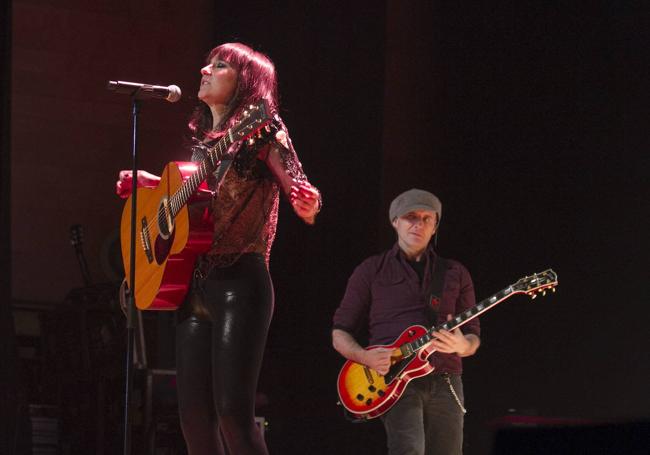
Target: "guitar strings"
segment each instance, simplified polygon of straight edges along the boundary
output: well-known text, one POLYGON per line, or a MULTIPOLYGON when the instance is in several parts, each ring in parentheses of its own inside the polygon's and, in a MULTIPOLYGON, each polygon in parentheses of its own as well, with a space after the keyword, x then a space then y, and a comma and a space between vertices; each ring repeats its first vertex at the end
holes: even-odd
MULTIPOLYGON (((177 215, 181 208, 185 205, 191 194, 188 190, 190 186, 194 185, 197 187, 207 176, 208 172, 206 162, 209 157, 213 163, 212 155, 216 154, 216 161, 220 162, 224 153, 230 144, 226 145, 231 135, 227 134, 210 149, 205 158, 200 162, 198 170, 188 178, 184 180, 178 190, 172 195, 168 199, 172 217, 173 218, 177 215), (186 199, 182 204, 179 198, 181 196, 186 199), (205 174, 199 179, 201 173, 205 174)), ((163 206, 160 206, 157 211, 157 216, 146 224, 140 231, 141 248, 146 249, 146 243, 144 239, 145 231, 150 237, 156 237, 160 233, 159 226, 166 221, 166 213, 163 206)))

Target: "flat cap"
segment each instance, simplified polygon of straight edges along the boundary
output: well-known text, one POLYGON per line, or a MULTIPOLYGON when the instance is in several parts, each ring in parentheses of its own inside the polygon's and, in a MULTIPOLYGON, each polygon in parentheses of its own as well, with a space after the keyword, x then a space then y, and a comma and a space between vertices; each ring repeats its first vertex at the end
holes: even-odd
POLYGON ((437 222, 440 222, 442 208, 440 200, 433 194, 427 191, 414 188, 404 192, 399 195, 391 202, 389 210, 389 217, 391 222, 396 218, 400 217, 409 212, 417 210, 425 210, 437 213, 437 222))

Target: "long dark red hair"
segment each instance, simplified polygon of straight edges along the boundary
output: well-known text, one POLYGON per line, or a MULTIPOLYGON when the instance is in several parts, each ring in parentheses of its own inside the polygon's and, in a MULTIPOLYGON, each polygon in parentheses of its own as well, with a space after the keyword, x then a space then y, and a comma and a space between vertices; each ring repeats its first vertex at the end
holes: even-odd
POLYGON ((266 100, 272 112, 277 112, 278 104, 277 79, 274 65, 268 56, 254 50, 248 46, 240 43, 226 43, 213 48, 206 60, 207 64, 215 57, 230 64, 237 72, 238 78, 235 93, 229 104, 221 125, 217 127, 219 131, 212 132, 212 115, 210 109, 205 103, 201 103, 195 110, 189 122, 189 127, 197 138, 218 136, 220 131, 224 131, 237 121, 239 114, 245 107, 262 99, 266 100))

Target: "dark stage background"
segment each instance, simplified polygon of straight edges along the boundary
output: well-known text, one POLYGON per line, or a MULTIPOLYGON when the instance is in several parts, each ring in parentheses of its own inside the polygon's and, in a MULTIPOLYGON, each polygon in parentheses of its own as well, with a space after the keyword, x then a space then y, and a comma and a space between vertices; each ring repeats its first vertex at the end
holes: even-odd
MULTIPOLYGON (((53 326, 75 333, 77 319, 47 316, 56 308, 105 303, 107 312, 115 311, 109 284, 84 290, 77 258, 68 241, 68 226, 81 223, 85 232, 84 249, 93 283, 117 283, 115 248, 122 203, 113 193, 118 170, 130 167, 130 102, 103 89, 109 78, 181 86, 185 97, 175 105, 152 99, 141 106, 140 167, 157 173, 168 160, 185 159, 186 121, 193 106, 204 56, 215 44, 240 40, 272 56, 279 73, 283 116, 310 180, 322 190, 325 206, 314 228, 303 225, 284 202, 271 262, 277 301, 260 387, 267 400, 257 412, 269 420, 267 437, 272 453, 383 453, 383 432, 378 422, 356 426, 345 421, 336 403, 335 380, 342 361, 330 346, 330 321, 352 270, 360 261, 393 243, 386 207, 396 194, 411 187, 430 189, 442 199, 444 211, 437 249, 444 256, 460 259, 471 271, 479 300, 530 274, 552 266, 560 276, 558 292, 533 302, 518 295, 482 317, 482 349, 465 363, 466 454, 490 454, 495 426, 516 414, 545 421, 595 423, 642 422, 650 418, 648 339, 648 203, 647 105, 648 33, 638 25, 649 10, 617 4, 587 6, 572 2, 278 2, 189 0, 183 4, 161 0, 135 2, 15 0, 4 38, 3 71, 3 123, 3 179, 3 224, 3 268, 11 271, 3 301, 3 322, 9 321, 9 302, 13 303, 18 345, 53 326), (29 324, 38 313, 40 330, 29 324)), ((53 412, 64 416, 66 403, 49 395, 40 375, 53 375, 43 359, 2 380, 19 402, 57 405, 53 412)), ((147 315, 155 329, 147 331, 157 367, 173 368, 171 315, 147 315)), ((119 395, 103 421, 104 433, 119 436, 119 395)), ((40 345, 18 352, 32 361, 48 351, 40 345)), ((173 404, 173 393, 163 380, 156 399, 173 404)), ((6 372, 13 371, 10 352, 3 357, 6 372)), ((120 318, 115 315, 113 336, 120 335, 120 318)), ((70 438, 64 421, 59 439, 70 438)), ((112 371, 119 378, 122 366, 117 360, 112 371)), ((173 435, 173 416, 166 431, 173 435)))

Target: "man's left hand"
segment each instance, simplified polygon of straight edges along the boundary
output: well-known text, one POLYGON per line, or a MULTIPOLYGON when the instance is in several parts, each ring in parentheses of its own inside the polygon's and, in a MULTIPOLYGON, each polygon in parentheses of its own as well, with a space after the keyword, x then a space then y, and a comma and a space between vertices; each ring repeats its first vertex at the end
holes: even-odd
MULTIPOLYGON (((443 330, 437 331, 433 334, 435 338, 432 342, 437 351, 445 353, 455 353, 462 356, 464 354, 472 347, 470 342, 461 331, 459 327, 454 330, 452 331, 443 330)), ((452 316, 448 315, 447 320, 451 320, 452 316)))

